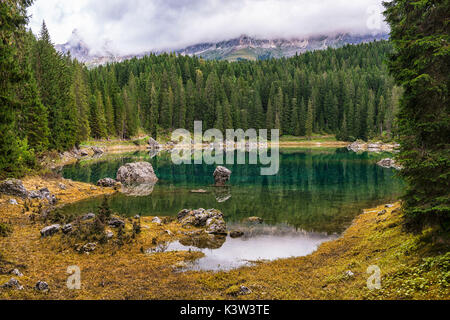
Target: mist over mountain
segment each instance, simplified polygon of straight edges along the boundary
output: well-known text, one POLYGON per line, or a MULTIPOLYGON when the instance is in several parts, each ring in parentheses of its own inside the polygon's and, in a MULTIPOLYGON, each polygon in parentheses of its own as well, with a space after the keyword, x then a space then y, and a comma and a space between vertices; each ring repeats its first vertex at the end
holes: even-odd
POLYGON ((347 33, 302 38, 286 39, 264 39, 256 38, 244 35, 238 38, 218 42, 202 43, 197 44, 181 49, 171 49, 142 52, 126 55, 119 54, 120 50, 115 50, 112 42, 105 42, 102 46, 102 50, 94 50, 89 47, 75 29, 68 42, 64 44, 56 45, 57 50, 65 54, 70 52, 72 57, 90 66, 95 66, 113 62, 119 62, 136 57, 138 58, 150 54, 174 53, 184 55, 201 57, 208 60, 225 60, 229 61, 252 60, 264 60, 274 58, 290 57, 310 51, 320 50, 324 50, 328 48, 338 48, 350 44, 357 44, 370 42, 380 40, 385 40, 389 38, 388 34, 383 33, 377 34, 356 35, 347 33))

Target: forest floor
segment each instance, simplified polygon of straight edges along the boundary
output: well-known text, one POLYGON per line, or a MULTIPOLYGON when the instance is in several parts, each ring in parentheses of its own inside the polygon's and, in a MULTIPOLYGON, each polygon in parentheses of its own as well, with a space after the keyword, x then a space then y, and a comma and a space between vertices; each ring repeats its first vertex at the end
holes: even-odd
MULTIPOLYGON (((114 229, 114 239, 98 245, 96 250, 90 253, 79 254, 73 247, 85 244, 89 239, 75 239, 60 233, 51 237, 41 238, 40 230, 53 222, 45 223, 36 217, 39 206, 38 202, 24 204, 23 200, 17 199, 18 205, 9 204, 12 197, 1 195, 0 200, 0 229, 13 231, 0 234, 0 286, 14 276, 23 286, 24 290, 0 289, 0 299, 235 299, 450 299, 450 264, 449 239, 435 234, 430 228, 419 234, 412 234, 404 231, 400 203, 389 209, 383 206, 366 211, 359 216, 340 239, 323 244, 316 252, 305 257, 278 260, 273 262, 260 262, 256 265, 227 272, 179 272, 186 262, 200 257, 201 253, 181 252, 147 253, 162 243, 178 240, 187 232, 197 232, 195 228, 184 227, 171 219, 164 219, 161 225, 152 223, 152 217, 141 218, 142 232, 135 237, 130 236, 132 220, 128 221, 125 234, 120 237, 114 229), (67 284, 69 266, 79 266, 81 273, 82 290, 69 290, 67 284), (369 291, 367 283, 371 276, 367 271, 370 265, 381 271, 381 289, 369 291), (34 287, 38 281, 46 281, 51 289, 45 293, 36 291, 34 287), (249 295, 239 296, 240 286, 246 286, 252 291, 249 295), (9 273, 16 267, 24 276, 18 277, 9 273)), ((91 197, 112 194, 114 190, 57 178, 29 177, 23 180, 25 187, 30 190, 46 187, 57 196, 60 206, 91 197), (66 190, 60 189, 60 183, 66 184, 66 190)))

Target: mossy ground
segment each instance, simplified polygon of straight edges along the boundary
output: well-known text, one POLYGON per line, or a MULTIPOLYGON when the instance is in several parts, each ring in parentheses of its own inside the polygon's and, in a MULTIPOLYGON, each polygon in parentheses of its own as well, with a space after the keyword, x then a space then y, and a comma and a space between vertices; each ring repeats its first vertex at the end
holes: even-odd
MULTIPOLYGON (((0 238, 0 284, 7 282, 12 276, 6 273, 17 267, 24 275, 19 280, 25 289, 21 291, 0 289, 0 299, 450 299, 450 256, 448 248, 448 238, 436 236, 431 229, 415 235, 405 232, 402 225, 402 215, 398 204, 379 217, 377 213, 385 207, 368 210, 356 219, 353 224, 340 239, 324 244, 313 254, 306 257, 280 260, 227 272, 180 272, 179 267, 187 260, 199 258, 199 253, 179 252, 148 254, 144 250, 154 247, 158 243, 180 239, 187 230, 171 220, 161 226, 151 223, 151 218, 142 218, 142 233, 120 246, 114 240, 100 246, 91 254, 78 254, 73 247, 74 241, 60 234, 50 238, 41 239, 39 231, 45 225, 38 220, 34 222, 30 219, 30 212, 24 212, 23 201, 19 200, 18 206, 8 204, 11 197, 1 196, 0 201, 0 223, 11 225, 13 231, 9 236, 0 238), (381 269, 382 289, 371 291, 367 288, 367 267, 375 265, 381 269), (66 285, 68 267, 76 265, 81 269, 82 290, 69 290, 66 285), (38 280, 47 281, 51 290, 47 293, 39 293, 32 288, 38 280), (235 296, 233 289, 242 285, 252 289, 252 294, 244 296, 235 296), (347 276, 346 271, 350 271, 355 275, 347 276), (165 230, 172 231, 170 236, 165 230)), ((56 179, 28 178, 23 182, 28 189, 47 187, 56 195, 62 205, 90 197, 113 193, 112 189, 94 188, 90 185, 56 179), (65 183, 68 190, 60 190, 59 183, 65 183)))

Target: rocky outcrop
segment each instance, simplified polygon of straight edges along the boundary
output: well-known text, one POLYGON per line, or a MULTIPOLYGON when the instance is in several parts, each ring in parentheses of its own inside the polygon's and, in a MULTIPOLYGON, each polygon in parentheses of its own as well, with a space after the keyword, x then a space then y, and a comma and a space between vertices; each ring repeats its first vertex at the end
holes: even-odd
POLYGON ((398 170, 402 170, 402 166, 398 165, 395 160, 388 158, 387 158, 378 162, 377 164, 382 167, 385 168, 391 169, 392 168, 398 170))
POLYGON ((228 169, 224 167, 220 166, 218 167, 217 167, 214 173, 215 183, 216 186, 222 187, 226 185, 226 184, 230 179, 232 172, 228 169))
POLYGON ((40 231, 42 237, 47 237, 52 236, 59 232, 61 230, 61 226, 59 224, 55 224, 44 228, 40 231))
POLYGON ((118 170, 117 175, 117 181, 128 185, 149 183, 150 184, 156 184, 158 179, 151 164, 147 162, 139 162, 137 163, 130 163, 123 166, 118 170))
POLYGON ((28 198, 28 192, 24 186, 23 187, 23 183, 21 180, 13 179, 9 179, 11 180, 7 180, 0 183, 0 193, 6 194, 7 195, 20 197, 24 199, 28 198))
POLYGON ((205 228, 205 231, 210 234, 219 235, 223 235, 227 234, 227 227, 222 212, 214 209, 204 210, 206 209, 190 210, 185 210, 187 209, 181 211, 178 215, 178 220, 183 226, 190 225, 201 228, 205 228))
POLYGON ((102 187, 112 188, 116 186, 117 182, 117 181, 111 178, 106 178, 102 179, 97 182, 97 186, 102 187))

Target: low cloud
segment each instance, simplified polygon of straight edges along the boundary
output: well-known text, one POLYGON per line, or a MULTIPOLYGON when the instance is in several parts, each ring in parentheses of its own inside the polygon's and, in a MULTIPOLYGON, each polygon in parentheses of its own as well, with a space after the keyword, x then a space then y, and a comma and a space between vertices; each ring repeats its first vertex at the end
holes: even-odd
POLYGON ((260 38, 300 38, 317 35, 346 32, 361 34, 387 32, 389 27, 382 21, 381 9, 381 0, 205 0, 79 0, 75 1, 59 0, 37 0, 28 12, 31 16, 30 25, 33 31, 37 34, 44 18, 55 43, 63 43, 68 40, 73 30, 77 29, 80 35, 94 51, 101 51, 107 41, 118 51, 123 54, 154 50, 179 49, 193 44, 226 40, 238 37, 243 34, 260 38))

